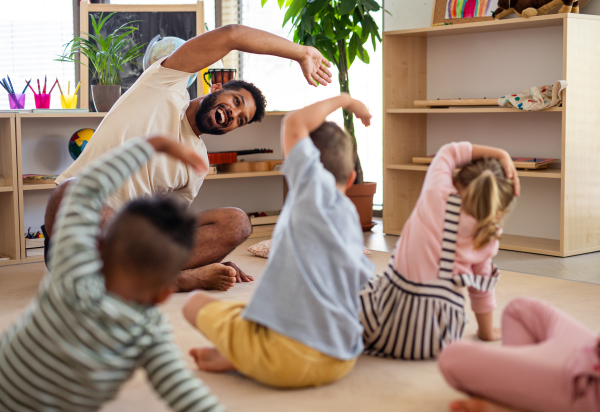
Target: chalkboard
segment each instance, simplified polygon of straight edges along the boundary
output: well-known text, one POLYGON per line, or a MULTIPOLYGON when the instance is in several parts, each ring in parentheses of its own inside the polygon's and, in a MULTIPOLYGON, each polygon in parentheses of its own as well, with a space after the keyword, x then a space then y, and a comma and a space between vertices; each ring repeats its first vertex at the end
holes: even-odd
MULTIPOLYGON (((128 12, 117 12, 107 20, 101 31, 102 35, 107 35, 125 23, 135 21, 131 26, 139 28, 132 35, 133 41, 137 44, 144 43, 141 53, 145 53, 148 44, 152 38, 159 34, 163 37, 169 36, 178 37, 186 40, 196 37, 196 12, 128 12)), ((133 64, 128 64, 124 67, 124 71, 119 74, 122 81, 122 94, 143 74, 142 62, 143 55, 136 59, 137 67, 133 64)), ((197 98, 196 80, 188 89, 191 99, 197 98)), ((97 84, 92 70, 89 70, 89 86, 97 84)), ((92 12, 88 13, 97 20, 100 18, 101 12, 92 12)), ((90 88, 89 97, 89 108, 94 107, 90 88)), ((93 26, 89 17, 89 31, 93 33, 93 26)), ((104 12, 105 17, 110 12, 104 12)))

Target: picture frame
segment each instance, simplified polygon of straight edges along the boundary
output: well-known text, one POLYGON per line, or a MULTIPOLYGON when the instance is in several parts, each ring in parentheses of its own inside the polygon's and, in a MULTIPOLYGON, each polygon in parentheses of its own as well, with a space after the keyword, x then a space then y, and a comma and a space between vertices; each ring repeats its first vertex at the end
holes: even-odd
POLYGON ((457 24, 479 22, 490 21, 494 20, 491 13, 497 8, 498 0, 434 0, 433 6, 431 26, 457 24))

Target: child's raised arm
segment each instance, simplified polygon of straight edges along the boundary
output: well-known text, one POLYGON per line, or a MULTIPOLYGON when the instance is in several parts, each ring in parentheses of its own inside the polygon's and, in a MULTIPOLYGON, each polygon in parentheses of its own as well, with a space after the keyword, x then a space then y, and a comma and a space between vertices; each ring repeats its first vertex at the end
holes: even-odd
POLYGON ((366 126, 370 125, 371 116, 365 105, 359 101, 352 98, 347 93, 342 93, 341 95, 315 103, 304 108, 293 112, 285 116, 282 122, 281 135, 281 144, 284 156, 285 158, 297 142, 306 137, 323 123, 328 115, 340 108, 348 110, 354 113, 362 122, 366 126))

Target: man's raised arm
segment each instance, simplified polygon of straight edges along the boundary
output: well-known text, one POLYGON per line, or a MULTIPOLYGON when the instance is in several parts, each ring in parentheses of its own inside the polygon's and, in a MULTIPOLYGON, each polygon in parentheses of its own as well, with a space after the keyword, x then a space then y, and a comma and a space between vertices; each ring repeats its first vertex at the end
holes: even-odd
POLYGON ((296 44, 280 37, 264 31, 240 25, 227 25, 208 32, 189 40, 162 63, 163 67, 190 73, 197 72, 221 59, 230 52, 234 50, 256 54, 272 55, 293 60, 298 62, 308 83, 316 87, 318 83, 325 85, 332 82, 331 73, 328 69, 331 65, 316 48, 296 44))

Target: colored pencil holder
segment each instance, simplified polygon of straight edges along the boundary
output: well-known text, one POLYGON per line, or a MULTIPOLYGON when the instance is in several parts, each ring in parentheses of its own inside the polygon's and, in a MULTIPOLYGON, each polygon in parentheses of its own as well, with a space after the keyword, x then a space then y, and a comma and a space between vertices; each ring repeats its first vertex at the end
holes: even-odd
POLYGON ((24 109, 25 101, 25 94, 9 94, 8 96, 10 109, 24 109))
POLYGON ((37 109, 49 109, 50 104, 50 100, 51 94, 42 93, 40 94, 34 94, 35 104, 37 109))
POLYGON ((77 106, 77 95, 61 95, 60 99, 61 101, 61 105, 63 109, 75 109, 77 106))

